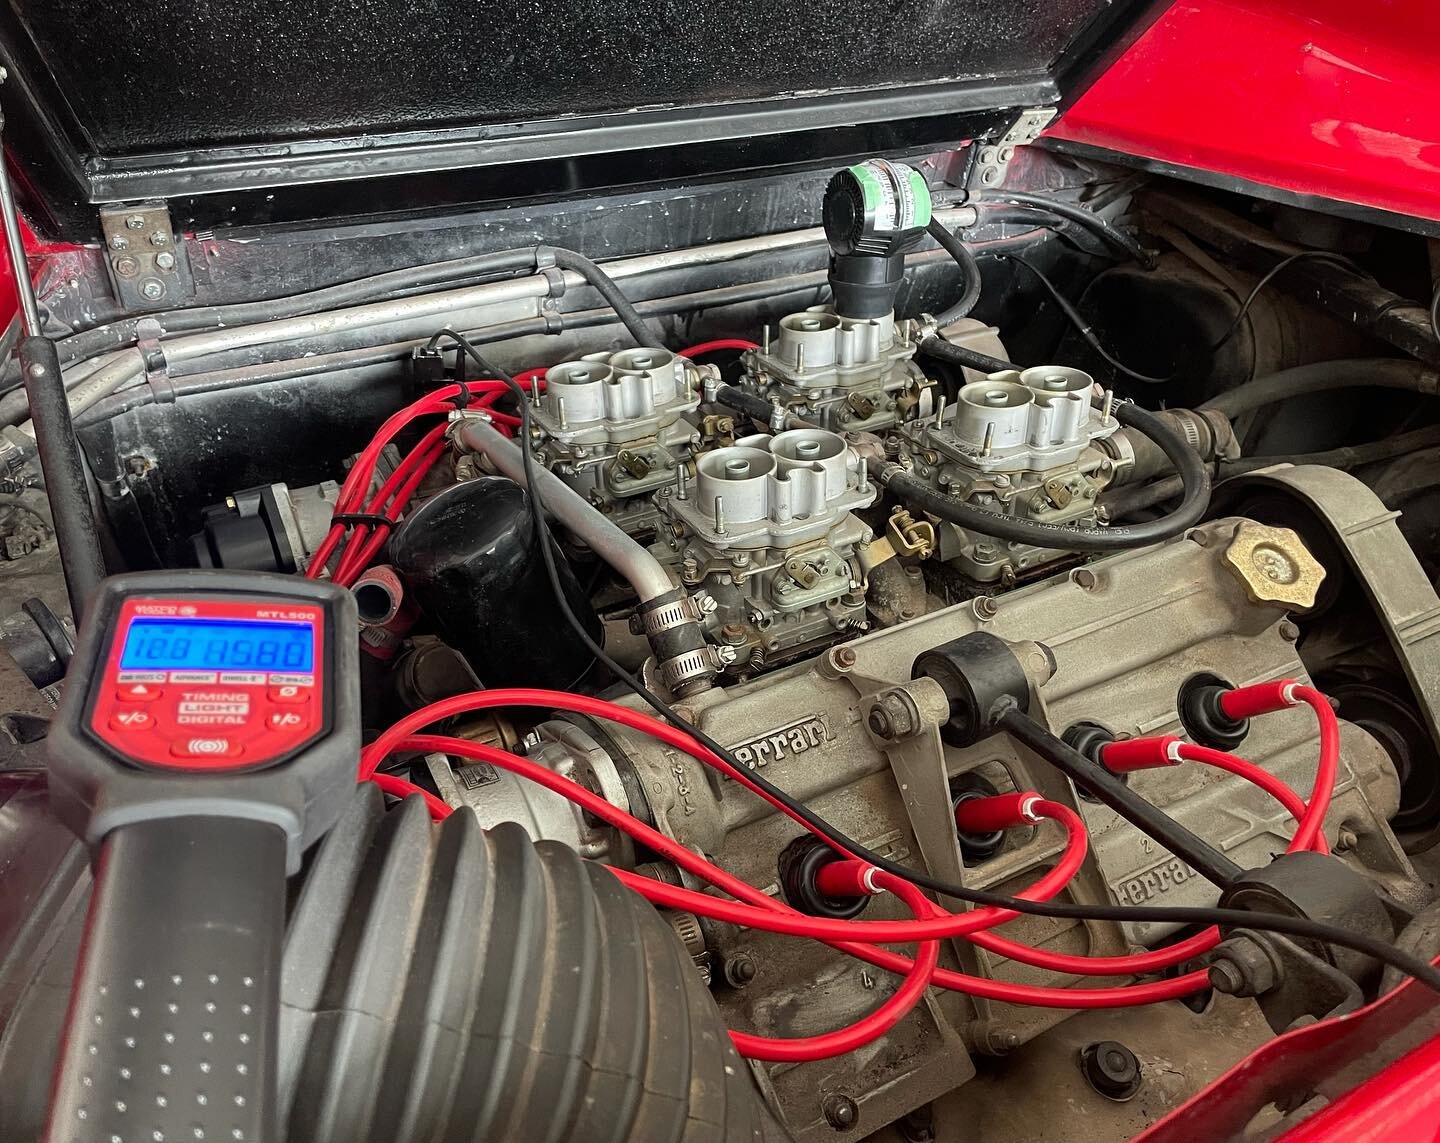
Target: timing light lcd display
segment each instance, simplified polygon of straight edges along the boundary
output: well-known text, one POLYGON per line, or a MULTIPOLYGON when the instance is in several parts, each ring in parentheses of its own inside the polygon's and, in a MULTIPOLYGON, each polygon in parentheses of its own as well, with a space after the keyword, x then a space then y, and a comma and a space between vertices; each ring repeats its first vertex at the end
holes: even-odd
POLYGON ((311 623, 231 621, 210 619, 160 619, 138 618, 130 623, 119 665, 122 670, 158 669, 163 670, 193 669, 310 672, 314 669, 314 632, 311 623))

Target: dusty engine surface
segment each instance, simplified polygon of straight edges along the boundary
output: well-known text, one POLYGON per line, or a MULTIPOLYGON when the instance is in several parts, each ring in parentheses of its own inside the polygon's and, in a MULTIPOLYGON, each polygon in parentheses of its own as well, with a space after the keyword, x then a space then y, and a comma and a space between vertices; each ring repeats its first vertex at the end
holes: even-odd
MULTIPOLYGON (((973 631, 986 631, 1023 648, 1043 723, 1057 734, 1090 722, 1121 738, 1185 732, 1177 707, 1182 688, 1201 674, 1237 683, 1305 675, 1285 603, 1255 599, 1250 569, 1239 562, 1260 524, 1226 517, 1156 548, 1109 557, 1074 573, 1011 592, 994 609, 963 603, 831 649, 828 654, 744 685, 713 689, 685 705, 687 716, 755 768, 869 848, 970 887, 1013 893, 1056 859, 1063 838, 1052 824, 991 837, 957 837, 950 807, 962 790, 1034 790, 1076 809, 1093 839, 1090 857, 1068 893, 1075 902, 1213 905, 1216 886, 1017 743, 996 738, 963 750, 947 746, 938 732, 947 710, 931 679, 911 680, 912 664, 924 651, 973 631)), ((770 1070, 766 1083, 796 1139, 857 1138, 922 1106, 974 1074, 971 1058, 1006 1054, 1045 1032, 1068 1014, 945 994, 920 1007, 873 1053, 770 1070), (856 1103, 860 1113, 848 1130, 836 1131, 825 1102, 837 1092, 856 1103)), ((552 721, 538 727, 532 757, 616 797, 673 837, 770 894, 781 894, 775 857, 797 838, 796 826, 748 791, 715 777, 688 755, 621 729, 552 721)), ((730 1020, 778 1037, 811 1035, 864 1015, 891 986, 872 969, 824 948, 672 914, 671 919, 730 1020)), ((1259 866, 1284 849, 1293 826, 1286 812, 1264 793, 1234 775, 1184 767, 1134 775, 1133 790, 1246 867, 1259 866)), ((1325 832, 1344 837, 1344 857, 1401 898, 1416 900, 1415 873, 1387 823, 1399 804, 1399 781, 1383 747, 1362 727, 1342 723, 1342 766, 1325 832)), ((529 791, 511 776, 489 775, 487 785, 435 758, 444 796, 492 821, 523 820, 535 833, 614 858, 617 841, 557 796, 529 791)), ((1175 926, 1063 922, 1023 917, 1005 927, 1006 934, 1040 948, 1082 956, 1115 956, 1165 940, 1175 926)), ((1246 744, 1248 756, 1299 791, 1313 780, 1317 742, 1311 717, 1299 710, 1257 726, 1246 744)), ((1039 970, 957 941, 941 962, 983 977, 1060 988, 1096 983, 1039 970)), ((863 918, 894 915, 875 902, 863 918)), ((1308 559, 1294 539, 1286 558, 1308 559)))

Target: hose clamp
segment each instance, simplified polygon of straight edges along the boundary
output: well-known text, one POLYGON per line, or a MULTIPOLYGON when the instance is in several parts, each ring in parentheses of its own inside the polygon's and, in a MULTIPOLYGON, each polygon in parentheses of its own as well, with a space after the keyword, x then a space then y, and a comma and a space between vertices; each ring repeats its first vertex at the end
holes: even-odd
POLYGON ((692 623, 702 622, 705 616, 716 610, 718 605, 714 599, 705 592, 697 592, 692 595, 661 603, 640 613, 641 633, 648 637, 653 637, 663 632, 692 623))
POLYGON ((668 690, 678 691, 701 681, 707 681, 716 675, 736 657, 735 648, 706 646, 693 650, 684 652, 660 664, 660 674, 668 690))
POLYGON ((661 633, 687 624, 694 621, 687 605, 688 600, 682 599, 661 604, 649 610, 641 612, 642 633, 648 637, 653 637, 661 633))

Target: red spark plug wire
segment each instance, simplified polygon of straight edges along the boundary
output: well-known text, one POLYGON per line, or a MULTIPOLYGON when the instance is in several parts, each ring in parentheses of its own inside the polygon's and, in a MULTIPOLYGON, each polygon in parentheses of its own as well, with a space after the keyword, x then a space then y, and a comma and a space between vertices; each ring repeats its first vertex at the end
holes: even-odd
MULTIPOLYGON (((450 699, 408 716, 369 747, 362 757, 362 773, 386 755, 401 734, 457 713, 501 705, 550 706, 613 720, 655 737, 722 770, 810 829, 809 825, 750 783, 743 771, 737 771, 682 732, 628 708, 558 692, 511 692, 479 692, 450 699)), ((974 942, 1002 955, 1050 970, 1089 975, 1119 975, 1138 974, 1174 966, 1212 947, 1218 935, 1212 929, 1187 940, 1152 952, 1124 957, 1084 957, 1053 953, 1010 942, 995 934, 981 933, 974 942)), ((1112 989, 1052 989, 1031 994, 1030 999, 1014 1001, 1064 1007, 1104 1007, 1172 998, 1204 986, 1204 973, 1193 973, 1177 979, 1188 983, 1175 992, 1176 980, 1112 989)), ((1000 983, 951 973, 937 969, 936 983, 996 999, 1011 999, 991 986, 1000 983)), ((903 972, 909 961, 877 949, 868 959, 879 966, 903 972)), ((1298 840, 1292 840, 1292 849, 1301 847, 1298 840)))
MULTIPOLYGON (((936 968, 933 979, 936 985, 991 999, 1027 1005, 1080 1009, 1121 1007, 1175 999, 1208 986, 1205 972, 1196 972, 1162 982, 1095 989, 1052 988, 1017 985, 936 968)), ((423 736, 393 739, 387 731, 384 753, 394 749, 438 749, 513 769, 566 796, 570 796, 603 819, 617 823, 630 816, 577 785, 567 791, 562 785, 566 780, 531 763, 478 743, 423 736)), ((744 901, 752 901, 759 910, 794 911, 636 821, 632 835, 679 865, 744 901)), ((610 872, 657 904, 709 914, 725 903, 711 897, 673 888, 614 868, 610 872)), ((1083 860, 1083 832, 1078 833, 1081 844, 1077 847, 1074 836, 1063 861, 1023 895, 1036 901, 1050 898, 1068 883, 1083 860)), ((823 938, 840 950, 891 971, 908 974, 915 962, 900 954, 855 942, 823 938)), ((978 909, 954 920, 966 925, 997 924, 1016 915, 1008 910, 978 909)), ((826 922, 816 918, 804 918, 807 930, 828 924, 843 926, 834 933, 850 935, 844 927, 857 922, 826 922)), ((738 923, 774 929, 776 918, 748 916, 738 923)), ((377 775, 392 792, 404 793, 408 784, 387 775, 377 775)), ((1076 832, 1084 829, 1078 818, 1064 806, 1055 809, 1068 816, 1076 832)), ((444 817, 450 809, 429 799, 434 814, 444 817)), ((615 709, 638 720, 646 717, 624 708, 615 709)), ((472 699, 496 692, 477 692, 456 699, 472 699)), ((533 705, 562 707, 548 698, 533 705)), ((598 700, 582 700, 600 707, 611 706, 598 700)), ((673 728, 657 723, 657 728, 674 733, 673 728)), ((607 716, 593 709, 581 712, 607 716)))
MULTIPOLYGON (((364 510, 369 514, 384 514, 394 522, 398 521, 417 487, 428 473, 443 451, 446 425, 440 424, 433 427, 395 469, 364 510)), ((378 524, 375 528, 363 524, 357 526, 333 576, 334 582, 349 587, 363 572, 385 541, 389 528, 378 524)))
MULTIPOLYGON (((335 514, 344 515, 362 511, 363 498, 372 481, 376 464, 383 449, 413 421, 421 417, 448 413, 456 407, 454 399, 462 392, 460 386, 452 384, 432 391, 388 417, 372 439, 360 453, 343 483, 336 502, 335 514)), ((511 390, 499 380, 466 381, 464 388, 499 424, 509 427, 509 421, 518 424, 518 418, 490 411, 488 405, 511 390)), ((306 578, 318 578, 345 537, 348 528, 342 523, 332 526, 306 568, 306 578)), ((544 383, 537 378, 545 370, 526 370, 517 380, 523 388, 534 388, 544 383)), ((370 554, 377 550, 379 545, 375 545, 370 554)))
MULTIPOLYGON (((1012 942, 992 932, 978 932, 966 938, 978 946, 1016 961, 1052 971, 1083 975, 1137 975, 1173 967, 1215 948, 1222 936, 1213 925, 1186 939, 1146 953, 1107 957, 1091 957, 1051 952, 1012 942)), ((1221 769, 1251 782, 1281 803, 1300 824, 1308 811, 1304 802, 1288 785, 1261 767, 1217 750, 1188 743, 1174 736, 1155 738, 1120 740, 1106 745, 1101 752, 1104 766, 1118 773, 1174 765, 1187 760, 1221 769)), ((1312 847, 1318 852, 1329 852, 1322 834, 1312 847)), ((1304 847, 1296 836, 1286 850, 1293 853, 1304 847)))
POLYGON ((743 351, 761 348, 757 343, 745 339, 731 338, 726 338, 703 342, 679 351, 679 356, 692 357, 723 350, 736 350, 743 351))
POLYGON ((1230 690, 1220 697, 1220 706, 1226 715, 1237 720, 1281 710, 1301 704, 1310 706, 1319 723, 1320 755, 1314 785, 1307 800, 1308 808, 1294 839, 1303 847, 1310 848, 1321 834, 1338 774, 1340 743, 1338 720, 1327 698, 1314 688, 1289 678, 1230 690))
MULTIPOLYGON (((938 965, 940 941, 920 942, 915 958, 898 989, 880 1006, 843 1029, 814 1036, 794 1038, 771 1038, 731 1030, 730 1035, 735 1048, 745 1058, 772 1061, 796 1062, 828 1058, 857 1050, 892 1029, 916 1006, 931 983, 938 965)), ((916 886, 861 862, 851 862, 863 866, 877 890, 889 891, 902 901, 918 921, 942 914, 942 910, 928 900, 916 886)))
MULTIPOLYGON (((439 751, 500 766, 566 797, 582 808, 630 834, 634 839, 728 892, 757 902, 751 909, 769 918, 773 913, 801 916, 648 826, 595 793, 531 761, 479 743, 440 736, 417 735, 403 740, 401 749, 439 751)), ((731 1031, 732 1041, 743 1056, 774 1061, 797 1061, 827 1058, 855 1050, 893 1028, 919 1002, 938 964, 939 942, 932 938, 922 942, 916 960, 906 960, 905 979, 900 988, 871 1013, 843 1029, 817 1036, 788 1039, 769 1038, 731 1031)), ((898 895, 919 921, 944 914, 915 887, 860 862, 850 862, 873 873, 873 885, 898 895)), ((378 773, 392 792, 400 792, 408 783, 378 773)), ((655 883, 636 877, 645 887, 655 883)), ((717 900, 698 893, 704 902, 717 900)))

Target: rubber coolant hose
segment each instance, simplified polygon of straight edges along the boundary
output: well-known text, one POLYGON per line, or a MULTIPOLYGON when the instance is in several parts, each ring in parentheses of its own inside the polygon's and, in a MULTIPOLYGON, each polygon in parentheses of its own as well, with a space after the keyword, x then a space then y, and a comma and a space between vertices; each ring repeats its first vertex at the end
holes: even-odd
POLYGON ((1009 362, 950 342, 937 335, 923 339, 918 350, 923 354, 946 363, 972 369, 987 374, 1016 370, 1020 367, 1009 362))
POLYGON ((932 216, 926 228, 927 234, 949 254, 961 271, 962 281, 962 293, 957 301, 935 316, 936 324, 942 328, 970 313, 978 301, 981 291, 982 281, 978 261, 974 253, 947 228, 932 216))
POLYGON ((544 248, 553 258, 558 267, 578 273, 596 290, 613 310, 627 330, 641 347, 664 348, 663 341, 612 279, 593 261, 577 252, 559 248, 544 248))
POLYGON ((1218 410, 1232 418, 1259 408, 1287 400, 1335 390, 1370 387, 1406 390, 1425 395, 1440 395, 1440 371, 1417 361, 1394 358, 1370 358, 1318 362, 1287 369, 1243 384, 1204 403, 1200 408, 1218 410))
POLYGON ((903 503, 966 529, 1005 540, 1059 550, 1099 552, 1125 550, 1152 544, 1172 537, 1199 523, 1209 505, 1211 480, 1203 460, 1184 440, 1160 419, 1132 404, 1115 405, 1114 413, 1120 423, 1145 435, 1163 451, 1183 481, 1183 497, 1179 506, 1165 517, 1143 523, 1102 528, 1050 524, 986 511, 936 490, 895 464, 884 465, 877 478, 903 503))

